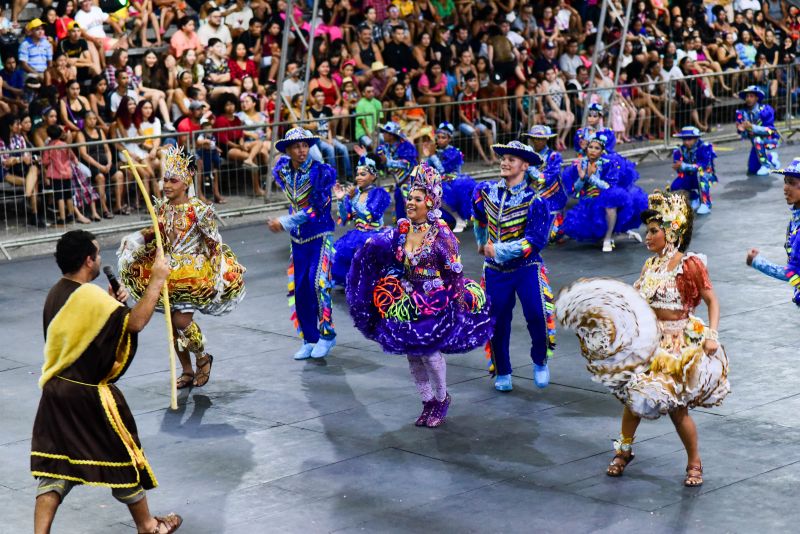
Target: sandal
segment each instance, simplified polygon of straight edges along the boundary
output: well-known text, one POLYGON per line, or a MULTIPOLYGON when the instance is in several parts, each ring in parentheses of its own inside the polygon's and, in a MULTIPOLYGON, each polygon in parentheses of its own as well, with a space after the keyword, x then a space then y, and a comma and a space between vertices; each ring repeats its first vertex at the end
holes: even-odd
POLYGON ((620 451, 615 454, 607 469, 606 474, 611 477, 621 477, 623 474, 626 467, 635 459, 635 454, 631 452, 628 456, 620 451), (625 463, 616 463, 617 459, 621 460, 625 463))
POLYGON ((187 372, 183 372, 176 381, 176 389, 183 389, 192 385, 195 377, 194 373, 187 372))
POLYGON ((200 358, 197 359, 197 368, 193 382, 194 387, 202 387, 209 381, 211 368, 213 363, 213 356, 209 354, 205 354, 205 359, 202 363, 200 358))
POLYGON ((688 465, 686 469, 686 476, 684 480, 684 486, 689 487, 700 487, 703 483, 703 470, 701 465, 688 465))
POLYGON ((169 534, 178 530, 182 524, 183 520, 181 516, 173 513, 171 513, 166 516, 153 516, 157 523, 156 527, 152 531, 146 532, 140 532, 137 534, 169 534), (177 523, 172 526, 168 524, 177 520, 177 523), (166 530, 162 531, 162 526, 166 528, 166 530))

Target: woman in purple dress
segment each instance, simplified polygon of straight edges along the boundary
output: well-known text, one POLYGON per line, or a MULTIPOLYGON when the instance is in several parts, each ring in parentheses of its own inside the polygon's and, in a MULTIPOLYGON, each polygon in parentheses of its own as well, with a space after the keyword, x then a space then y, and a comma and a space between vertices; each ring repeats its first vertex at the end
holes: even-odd
POLYGON ((423 404, 423 411, 414 423, 418 426, 437 427, 444 423, 451 399, 446 390, 446 363, 442 353, 463 353, 485 344, 492 334, 492 325, 485 293, 478 283, 463 277, 457 238, 441 218, 442 186, 441 177, 435 169, 423 163, 414 168, 410 177, 411 184, 406 206, 407 217, 399 220, 396 228, 387 229, 375 235, 357 252, 348 275, 346 290, 347 299, 355 325, 366 337, 379 343, 386 353, 407 354, 411 372, 423 404))

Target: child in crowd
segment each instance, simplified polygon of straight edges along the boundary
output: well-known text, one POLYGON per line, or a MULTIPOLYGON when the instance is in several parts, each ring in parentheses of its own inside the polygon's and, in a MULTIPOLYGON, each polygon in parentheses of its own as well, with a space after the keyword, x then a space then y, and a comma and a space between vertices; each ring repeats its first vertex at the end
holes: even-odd
MULTIPOLYGON (((43 151, 42 160, 45 170, 45 186, 52 187, 58 213, 56 223, 62 225, 75 220, 75 211, 73 202, 72 177, 73 172, 72 164, 78 160, 74 153, 68 148, 54 148, 43 151)), ((62 128, 57 125, 49 125, 47 129, 48 140, 47 147, 67 146, 62 139, 64 133, 62 128)), ((90 222, 88 218, 78 214, 78 221, 86 225, 90 222)))

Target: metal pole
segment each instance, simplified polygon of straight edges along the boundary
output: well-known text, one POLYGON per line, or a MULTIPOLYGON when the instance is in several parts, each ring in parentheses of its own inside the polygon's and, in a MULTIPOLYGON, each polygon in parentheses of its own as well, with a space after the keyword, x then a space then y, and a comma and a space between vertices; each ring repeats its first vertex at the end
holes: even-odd
MULTIPOLYGON (((291 22, 294 4, 294 0, 287 0, 286 17, 283 30, 282 40, 281 55, 277 84, 277 90, 279 95, 281 95, 282 87, 284 81, 288 51, 288 40, 291 29, 291 22)), ((272 183, 271 163, 275 155, 275 146, 277 141, 278 131, 282 107, 282 98, 277 98, 273 122, 271 142, 267 165, 267 180, 266 185, 265 204, 271 195, 272 183)))
MULTIPOLYGON (((597 30, 596 38, 591 63, 589 81, 589 87, 587 91, 590 99, 593 92, 595 76, 595 72, 597 69, 598 52, 602 41, 607 10, 608 0, 603 0, 601 8, 599 23, 597 30)), ((584 114, 582 121, 582 127, 585 127, 587 118, 587 114, 584 114)))
POLYGON ((793 117, 792 100, 792 94, 794 86, 794 72, 795 68, 794 64, 789 64, 784 67, 787 69, 786 76, 786 85, 787 89, 786 94, 786 128, 788 131, 792 131, 792 121, 793 117))
POLYGON ((616 58, 615 76, 614 81, 615 85, 619 85, 619 77, 622 63, 621 59, 627 39, 627 35, 630 22, 630 16, 633 0, 627 0, 625 16, 623 23, 620 50, 616 58))
POLYGON ((667 80, 665 90, 667 91, 664 93, 666 101, 664 132, 664 147, 665 149, 669 147, 670 140, 673 100, 672 95, 675 94, 671 91, 672 85, 672 80, 667 80))
POLYGON ((305 69, 304 88, 301 110, 305 112, 308 96, 308 87, 310 75, 310 68, 313 51, 313 46, 315 38, 315 32, 318 18, 317 13, 319 0, 314 0, 313 4, 310 35, 307 46, 307 53, 305 69))

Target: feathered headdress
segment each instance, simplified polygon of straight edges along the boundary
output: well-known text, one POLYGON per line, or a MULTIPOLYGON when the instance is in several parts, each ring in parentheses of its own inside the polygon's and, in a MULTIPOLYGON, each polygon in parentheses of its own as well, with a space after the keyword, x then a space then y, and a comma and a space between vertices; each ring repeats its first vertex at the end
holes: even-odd
POLYGON ((658 219, 665 232, 666 236, 668 242, 676 244, 680 242, 689 224, 690 208, 686 201, 686 197, 682 193, 663 192, 656 190, 648 198, 648 208, 657 213, 646 219, 645 224, 658 219))
POLYGON ((177 147, 173 145, 167 149, 164 161, 164 178, 168 179, 173 177, 177 177, 187 185, 193 183, 194 171, 194 157, 190 154, 185 154, 183 147, 177 147))
POLYGON ((440 210, 442 199, 443 190, 441 176, 435 168, 425 163, 421 163, 412 170, 410 176, 411 183, 410 190, 421 190, 425 192, 426 196, 426 203, 429 209, 429 219, 437 219, 442 216, 440 210))

